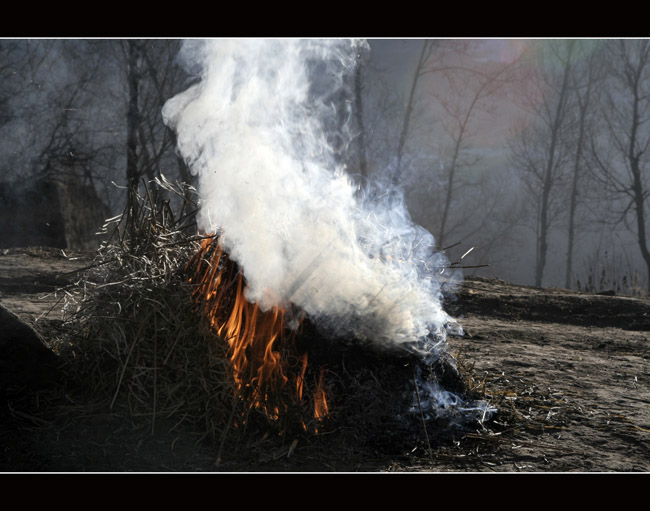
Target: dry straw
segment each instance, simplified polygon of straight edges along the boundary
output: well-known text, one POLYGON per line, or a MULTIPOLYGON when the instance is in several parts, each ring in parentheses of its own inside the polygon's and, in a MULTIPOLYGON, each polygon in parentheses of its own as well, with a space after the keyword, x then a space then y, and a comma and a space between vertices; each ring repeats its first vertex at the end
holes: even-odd
POLYGON ((201 237, 197 236, 194 214, 196 210, 195 192, 190 186, 173 184, 163 178, 150 186, 145 184, 143 195, 132 192, 124 213, 107 221, 103 231, 109 236, 102 245, 94 262, 85 269, 75 289, 67 293, 67 324, 75 336, 59 348, 69 376, 87 391, 86 397, 116 413, 124 413, 150 421, 150 431, 183 429, 222 443, 237 403, 224 345, 202 323, 201 317, 192 309, 191 290, 184 267, 198 248, 201 237), (174 200, 181 203, 175 211, 171 204, 174 200))

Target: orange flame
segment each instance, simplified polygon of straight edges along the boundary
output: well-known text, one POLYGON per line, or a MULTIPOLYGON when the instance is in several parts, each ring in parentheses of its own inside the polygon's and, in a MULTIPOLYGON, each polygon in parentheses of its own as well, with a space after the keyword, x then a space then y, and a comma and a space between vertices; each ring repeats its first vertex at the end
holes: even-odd
MULTIPOLYGON (((291 406, 302 402, 307 366, 307 353, 296 355, 295 336, 296 332, 285 328, 285 309, 275 307, 263 312, 257 304, 251 304, 245 298, 243 275, 223 251, 214 237, 202 240, 200 249, 186 267, 191 275, 190 281, 196 284, 193 294, 193 300, 208 321, 209 327, 228 344, 227 354, 232 367, 237 394, 248 403, 248 407, 262 410, 271 420, 278 420, 291 406), (289 360, 296 361, 290 365, 289 360)), ((314 398, 314 417, 320 420, 328 414, 323 383, 324 370, 321 372, 314 398)))
POLYGON ((314 395, 315 411, 314 418, 321 420, 329 414, 324 385, 324 377, 325 369, 322 367, 319 377, 318 383, 314 395))

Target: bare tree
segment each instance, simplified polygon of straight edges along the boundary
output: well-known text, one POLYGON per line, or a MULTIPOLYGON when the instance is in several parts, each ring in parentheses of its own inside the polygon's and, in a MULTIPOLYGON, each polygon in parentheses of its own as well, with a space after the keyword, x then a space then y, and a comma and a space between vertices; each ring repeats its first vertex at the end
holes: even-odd
MULTIPOLYGON (((448 234, 468 221, 468 217, 460 214, 455 220, 455 225, 450 225, 450 217, 459 187, 465 194, 468 187, 475 185, 482 186, 486 184, 478 180, 464 180, 460 171, 476 166, 481 159, 480 155, 472 150, 472 139, 476 134, 475 118, 482 112, 494 116, 493 105, 487 102, 513 80, 512 72, 517 66, 517 60, 504 63, 490 63, 479 65, 474 55, 476 41, 457 41, 452 48, 452 56, 447 56, 440 52, 437 61, 431 64, 426 70, 439 86, 432 88, 430 94, 442 108, 441 122, 448 141, 442 143, 446 148, 447 157, 441 154, 439 175, 444 182, 442 189, 443 196, 436 235, 437 244, 442 247, 447 242, 448 234)), ((477 208, 472 206, 470 216, 477 208)))
MULTIPOLYGON (((178 41, 158 40, 127 40, 122 42, 128 87, 127 136, 127 181, 130 186, 136 186, 140 178, 145 176, 150 180, 160 175, 164 163, 169 156, 174 153, 175 143, 175 133, 161 122, 161 111, 165 101, 178 92, 185 84, 185 73, 174 63, 179 48, 178 41)), ((176 158, 176 164, 183 179, 190 183, 191 177, 181 158, 176 158)))
POLYGON ((611 40, 607 47, 608 81, 603 116, 604 134, 591 136, 590 145, 594 159, 594 175, 612 197, 622 205, 617 213, 616 224, 622 224, 634 234, 642 257, 647 267, 648 283, 650 292, 650 250, 647 237, 647 200, 650 193, 648 178, 650 163, 648 152, 650 141, 650 39, 630 40, 611 40))
POLYGON ((573 270, 574 247, 576 235, 576 214, 582 186, 584 167, 584 155, 588 128, 597 92, 597 85, 603 79, 601 54, 593 49, 597 42, 589 41, 578 42, 577 52, 583 57, 583 63, 575 66, 571 78, 571 85, 575 98, 576 109, 575 148, 571 173, 571 181, 569 193, 569 212, 567 238, 567 248, 565 282, 565 287, 570 289, 573 270))
POLYGON ((167 100, 185 88, 187 84, 187 74, 177 65, 176 60, 180 45, 180 41, 170 40, 163 41, 155 40, 142 45, 143 66, 146 80, 142 98, 141 111, 142 121, 139 127, 139 139, 143 154, 142 170, 150 180, 160 175, 162 171, 171 172, 172 161, 177 169, 180 179, 187 184, 191 183, 193 178, 183 159, 175 153, 176 141, 175 131, 162 123, 161 108, 167 100))
POLYGON ((0 85, 0 151, 3 155, 4 177, 23 181, 45 173, 74 172, 94 185, 113 211, 121 209, 124 201, 123 190, 113 184, 137 186, 142 178, 151 179, 164 173, 173 179, 178 175, 185 183, 192 180, 184 161, 176 156, 174 132, 162 123, 161 109, 165 101, 186 87, 188 75, 175 61, 181 41, 173 40, 4 40, 0 41, 0 71, 2 78, 0 85))
POLYGON ((10 121, 12 117, 11 106, 10 104, 13 99, 21 90, 15 77, 21 73, 26 62, 23 57, 23 53, 20 41, 0 39, 0 127, 4 125, 10 121))
POLYGON ((413 71, 409 73, 409 87, 402 102, 387 82, 382 86, 382 70, 372 69, 373 105, 368 109, 366 122, 369 144, 369 161, 385 160, 392 169, 391 181, 404 189, 409 208, 414 220, 434 233, 439 247, 469 241, 474 246, 481 244, 473 254, 486 260, 511 241, 513 231, 511 219, 519 217, 504 213, 515 204, 512 190, 502 185, 506 169, 492 167, 491 158, 483 159, 476 139, 485 123, 494 122, 500 106, 508 101, 505 91, 512 78, 511 73, 518 63, 483 59, 485 50, 480 41, 457 40, 453 41, 421 41, 415 49, 417 60, 413 71), (492 234, 499 239, 491 240, 492 234))
POLYGON ((558 41, 542 42, 535 52, 539 60, 534 68, 539 70, 529 80, 533 88, 530 105, 529 125, 511 146, 511 164, 521 172, 528 194, 535 209, 536 254, 535 267, 535 286, 542 286, 549 246, 549 232, 564 206, 564 198, 558 196, 566 177, 566 167, 568 156, 567 134, 568 124, 568 113, 571 107, 571 84, 570 80, 575 54, 575 40, 562 40, 558 41))
POLYGON ((402 162, 406 143, 409 131, 416 95, 418 83, 421 77, 430 72, 427 68, 427 63, 438 42, 430 40, 423 40, 422 46, 416 66, 413 75, 405 110, 396 153, 396 166, 392 179, 394 184, 399 184, 402 172, 402 162))
POLYGON ((138 188, 140 172, 138 168, 138 154, 137 150, 138 142, 138 129, 140 121, 139 108, 139 91, 141 78, 140 63, 140 42, 135 40, 127 40, 122 43, 127 63, 128 105, 126 120, 126 178, 130 193, 138 188))
POLYGON ((96 155, 91 146, 91 121, 88 114, 89 105, 93 102, 92 83, 98 79, 99 62, 87 53, 83 41, 52 40, 18 41, 2 41, 4 59, 0 66, 7 75, 3 81, 2 103, 6 106, 5 115, 0 127, 4 126, 3 139, 8 145, 5 161, 10 168, 7 173, 13 178, 24 181, 44 175, 74 173, 92 183, 96 155), (12 58, 14 63, 7 64, 7 60, 12 58))
MULTIPOLYGON (((112 106, 100 115, 109 118, 113 124, 118 123, 121 127, 112 133, 107 150, 112 156, 115 167, 106 171, 117 184, 126 182, 127 187, 136 191, 142 180, 151 180, 164 174, 173 179, 177 176, 184 182, 191 183, 192 177, 184 162, 175 152, 176 142, 174 132, 163 123, 161 111, 165 101, 187 87, 188 74, 176 61, 180 45, 180 40, 128 39, 93 42, 93 50, 102 55, 102 60, 112 73, 102 92, 112 106)), ((120 202, 125 199, 121 195, 120 202)))

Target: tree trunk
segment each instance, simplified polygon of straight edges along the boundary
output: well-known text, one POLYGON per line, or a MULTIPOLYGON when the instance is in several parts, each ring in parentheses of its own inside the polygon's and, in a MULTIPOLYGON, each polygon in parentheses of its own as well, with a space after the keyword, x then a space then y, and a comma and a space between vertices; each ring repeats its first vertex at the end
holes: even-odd
POLYGON ((462 134, 457 141, 455 147, 452 162, 449 170, 447 188, 445 198, 444 207, 437 239, 437 244, 440 248, 444 247, 446 225, 453 194, 454 181, 455 177, 458 156, 460 148, 460 142, 462 139, 462 134))
POLYGON ((575 234, 575 215, 577 207, 579 178, 580 178, 580 163, 582 158, 582 154, 584 139, 586 113, 588 108, 591 85, 590 81, 585 94, 584 103, 580 105, 579 133, 578 136, 573 172, 570 199, 568 237, 566 273, 565 278, 565 288, 570 289, 573 259, 573 250, 575 234))
POLYGON ((535 276, 535 285, 541 288, 543 280, 543 276, 546 263, 548 246, 549 214, 551 190, 553 186, 553 177, 557 154, 556 153, 560 135, 560 131, 564 120, 568 91, 568 81, 571 68, 571 57, 573 46, 571 41, 568 50, 567 59, 564 67, 561 87, 559 96, 551 126, 551 137, 547 162, 544 173, 543 188, 540 208, 540 217, 537 254, 535 276))
POLYGON ((396 162, 396 168, 393 177, 393 184, 397 185, 400 181, 402 170, 402 161, 404 149, 407 137, 413 108, 413 104, 418 81, 421 74, 422 69, 428 58, 428 54, 433 43, 427 40, 424 40, 417 66, 414 73, 406 108, 403 125, 401 131, 397 149, 396 162))
POLYGON ((648 279, 648 294, 650 294, 650 251, 647 244, 645 221, 644 203, 640 180, 635 173, 634 197, 637 223, 638 241, 642 256, 646 264, 648 279))
MULTIPOLYGON (((548 236, 548 220, 549 200, 552 183, 549 171, 547 171, 546 177, 543 188, 538 235, 536 266, 535 271, 535 286, 542 287, 544 269, 545 269, 548 244, 547 238, 548 236)), ((549 165, 552 166, 553 156, 552 152, 549 165)))
MULTIPOLYGON (((579 172, 578 168, 579 164, 576 162, 573 175, 570 202, 567 247, 566 272, 565 277, 565 288, 570 289, 571 287, 571 280, 573 256, 574 236, 575 214, 577 206, 578 173, 579 172)), ((580 142, 578 148, 578 154, 580 151, 580 142)), ((577 161, 579 156, 575 156, 577 161)))
POLYGON ((127 154, 126 175, 128 187, 133 189, 137 189, 139 180, 137 150, 137 140, 139 117, 138 103, 139 83, 140 78, 138 70, 138 61, 139 53, 138 42, 133 40, 127 41, 128 61, 128 76, 129 98, 127 117, 127 154))
POLYGON ((439 247, 444 247, 447 223, 453 198, 456 173, 458 171, 461 148, 466 136, 470 119, 476 106, 482 97, 488 85, 493 82, 494 77, 484 82, 480 87, 472 99, 471 103, 459 124, 459 129, 458 134, 455 140, 453 156, 449 170, 446 194, 437 241, 439 247))
MULTIPOLYGON (((641 253, 647 267, 648 275, 648 294, 650 294, 650 251, 647 242, 645 222, 645 212, 644 205, 645 205, 643 185, 641 179, 641 170, 639 160, 639 155, 633 155, 630 161, 630 166, 633 176, 633 185, 632 189, 634 205, 636 213, 637 229, 637 237, 641 253)), ((629 152, 632 153, 632 146, 629 152)))
POLYGON ((138 103, 139 82, 138 63, 138 43, 132 39, 127 42, 127 73, 129 92, 129 100, 127 114, 127 157, 126 168, 127 190, 127 224, 133 238, 135 235, 135 220, 138 215, 138 209, 137 192, 139 184, 138 162, 137 151, 137 142, 139 118, 138 103))

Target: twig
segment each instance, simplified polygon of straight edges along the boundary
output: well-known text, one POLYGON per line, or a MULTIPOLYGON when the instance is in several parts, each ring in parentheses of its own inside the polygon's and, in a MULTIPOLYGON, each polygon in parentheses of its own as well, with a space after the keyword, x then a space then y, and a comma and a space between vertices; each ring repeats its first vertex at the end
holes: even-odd
POLYGON ((218 453, 217 458, 215 465, 219 465, 221 462, 221 458, 227 434, 233 421, 234 415, 235 410, 237 406, 237 402, 233 398, 233 405, 231 409, 231 413, 227 424, 223 432, 218 453))
POLYGON ((121 370, 116 390, 110 405, 109 409, 112 409, 120 389, 123 378, 126 371, 127 366, 132 353, 140 337, 142 330, 146 324, 146 321, 142 321, 138 332, 134 338, 133 341, 121 370))
POLYGON ((422 409, 420 396, 415 371, 413 374, 413 378, 418 404, 420 415, 422 422, 426 440, 429 454, 432 464, 434 460, 433 458, 433 454, 429 438, 423 413, 422 409))

